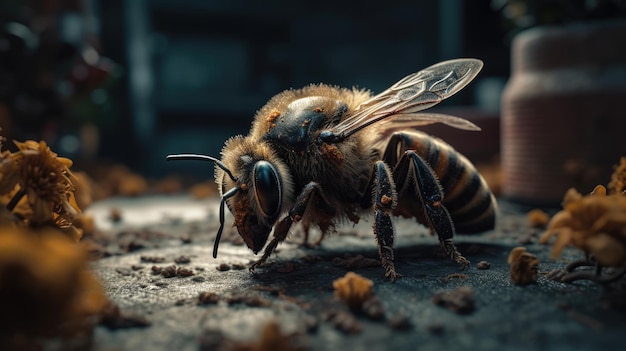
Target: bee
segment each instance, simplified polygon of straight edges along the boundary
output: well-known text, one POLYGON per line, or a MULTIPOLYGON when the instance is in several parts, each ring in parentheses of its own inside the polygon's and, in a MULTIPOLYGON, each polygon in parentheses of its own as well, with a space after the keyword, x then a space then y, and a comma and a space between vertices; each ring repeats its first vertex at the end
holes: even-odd
POLYGON ((214 244, 213 257, 217 256, 218 245, 224 226, 224 205, 228 207, 234 217, 234 226, 250 249, 256 254, 265 247, 262 257, 250 266, 251 271, 266 262, 278 244, 286 239, 293 224, 302 223, 307 239, 310 226, 318 226, 324 238, 342 219, 357 223, 362 215, 369 213, 374 216, 373 229, 386 279, 394 281, 401 276, 395 269, 393 246, 394 237, 393 216, 414 218, 438 235, 439 241, 446 254, 463 267, 470 265, 451 241, 455 233, 475 233, 492 229, 495 225, 496 201, 484 180, 469 160, 443 141, 419 131, 417 127, 434 123, 443 123, 463 130, 481 130, 478 126, 465 119, 441 114, 419 112, 437 104, 460 90, 476 77, 484 64, 478 59, 457 59, 438 63, 402 79, 380 94, 373 96, 367 90, 343 88, 321 84, 283 91, 269 100, 256 114, 248 136, 237 135, 227 140, 221 152, 221 160, 210 156, 191 154, 168 155, 167 160, 195 159, 215 162, 215 178, 221 197, 219 212, 220 224, 214 244), (273 229, 272 239, 267 242, 273 229))

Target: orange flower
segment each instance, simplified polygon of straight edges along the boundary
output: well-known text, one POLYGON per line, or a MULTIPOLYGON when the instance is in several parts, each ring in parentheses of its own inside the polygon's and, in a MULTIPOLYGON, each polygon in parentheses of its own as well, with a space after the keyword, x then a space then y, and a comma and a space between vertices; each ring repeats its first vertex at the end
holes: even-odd
POLYGON ((5 194, 11 192, 15 187, 18 183, 20 175, 19 169, 19 165, 17 161, 19 155, 11 153, 7 151, 3 151, 0 155, 0 194, 5 194))
POLYGON ((612 175, 611 180, 608 185, 609 192, 613 194, 618 194, 623 193, 626 189, 626 157, 621 157, 619 164, 615 166, 615 169, 612 175))
POLYGON ((52 214, 67 215, 71 218, 78 213, 78 208, 73 206, 70 202, 74 189, 72 182, 74 178, 69 169, 73 162, 67 158, 57 157, 56 153, 52 152, 45 142, 25 141, 27 142, 14 142, 20 150, 21 156, 18 161, 20 165, 20 174, 19 185, 26 192, 33 214, 30 220, 37 223, 44 223, 54 219, 52 214))
POLYGON ((22 207, 18 212, 24 216, 30 225, 52 224, 63 230, 77 242, 82 234, 72 224, 72 220, 80 211, 74 196, 76 179, 69 169, 73 162, 66 158, 60 157, 49 148, 44 141, 37 142, 31 140, 23 142, 14 142, 18 149, 14 154, 4 150, 0 155, 0 194, 11 194, 9 210, 14 210, 15 205, 22 204, 18 200, 25 196, 30 211, 25 211, 22 207))
MULTIPOLYGON (((0 334, 11 335, 18 333, 28 335, 42 335, 56 330, 62 324, 78 327, 83 319, 98 314, 106 304, 107 298, 98 280, 88 269, 88 254, 52 228, 34 231, 26 228, 0 227, 0 300, 2 304, 2 313, 0 313, 0 334)), ((64 330, 70 332, 74 330, 64 330)))
POLYGON ((544 244, 553 236, 557 236, 551 252, 553 258, 558 257, 566 245, 570 244, 584 251, 587 256, 593 255, 597 262, 604 266, 619 267, 626 264, 626 196, 619 194, 606 195, 606 189, 602 186, 597 186, 593 193, 587 196, 573 197, 564 202, 564 209, 555 215, 551 220, 546 231, 540 240, 544 244))

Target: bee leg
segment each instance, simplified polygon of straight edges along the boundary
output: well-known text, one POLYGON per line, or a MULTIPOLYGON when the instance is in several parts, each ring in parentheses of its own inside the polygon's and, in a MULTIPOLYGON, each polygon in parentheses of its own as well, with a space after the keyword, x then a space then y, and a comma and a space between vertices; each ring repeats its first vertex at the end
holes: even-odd
POLYGON ((455 230, 449 212, 442 203, 444 195, 442 188, 432 168, 417 154, 411 150, 407 150, 399 161, 394 171, 394 179, 401 177, 405 180, 411 169, 413 170, 414 176, 410 177, 414 188, 424 207, 425 214, 431 229, 437 233, 441 246, 446 254, 454 261, 464 267, 468 267, 470 263, 457 249, 452 241, 455 230))
POLYGON ((304 233, 304 238, 301 244, 301 246, 307 248, 311 248, 312 246, 309 242, 310 228, 309 224, 304 224, 302 225, 304 233))
POLYGON ((374 184, 374 201, 375 221, 373 227, 379 248, 379 254, 383 268, 385 269, 385 278, 389 279, 393 282, 402 276, 395 271, 393 247, 394 233, 393 224, 391 220, 391 213, 397 203, 397 197, 391 171, 387 165, 382 161, 378 161, 375 165, 374 184))
POLYGON ((306 248, 311 249, 318 247, 321 243, 325 237, 326 233, 326 231, 322 231, 322 232, 319 238, 314 241, 313 243, 309 243, 310 231, 310 224, 308 223, 303 223, 304 237, 303 241, 301 244, 301 246, 306 248))
POLYGON ((290 228, 293 223, 300 221, 310 201, 314 199, 314 205, 328 214, 333 216, 337 210, 331 205, 323 194, 322 190, 319 184, 314 182, 310 182, 304 187, 302 191, 297 197, 295 202, 288 215, 279 221, 275 226, 272 240, 268 243, 264 250, 263 256, 249 267, 252 272, 257 267, 265 263, 278 244, 286 239, 290 228))

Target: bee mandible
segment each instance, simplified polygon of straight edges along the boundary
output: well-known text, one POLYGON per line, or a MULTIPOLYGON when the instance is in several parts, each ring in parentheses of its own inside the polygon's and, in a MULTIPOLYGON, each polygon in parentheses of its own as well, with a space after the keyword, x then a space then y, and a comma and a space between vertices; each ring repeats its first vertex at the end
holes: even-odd
POLYGON ((455 232, 474 233, 491 229, 495 226, 496 201, 484 180, 469 160, 443 141, 415 129, 421 126, 434 123, 443 123, 463 130, 480 130, 477 126, 466 119, 440 114, 419 112, 437 104, 460 90, 476 77, 483 65, 482 61, 475 59, 456 59, 438 63, 402 79, 380 94, 373 96, 366 90, 341 88, 322 84, 287 90, 275 96, 256 113, 249 135, 229 138, 222 149, 221 160, 210 156, 191 154, 168 155, 167 160, 194 159, 211 161, 216 165, 215 178, 221 197, 219 212, 220 224, 212 253, 215 258, 224 225, 225 203, 235 218, 233 224, 247 245, 255 254, 265 247, 262 257, 250 266, 251 270, 265 262, 279 243, 285 240, 293 223, 301 222, 307 237, 310 226, 318 226, 324 238, 343 219, 357 223, 362 215, 368 212, 374 216, 373 228, 386 278, 395 281, 400 275, 395 271, 393 250, 394 232, 392 216, 412 217, 438 235, 439 241, 446 254, 463 267, 469 266, 469 262, 457 249, 451 240, 455 232), (267 242, 273 229, 272 239, 267 242))

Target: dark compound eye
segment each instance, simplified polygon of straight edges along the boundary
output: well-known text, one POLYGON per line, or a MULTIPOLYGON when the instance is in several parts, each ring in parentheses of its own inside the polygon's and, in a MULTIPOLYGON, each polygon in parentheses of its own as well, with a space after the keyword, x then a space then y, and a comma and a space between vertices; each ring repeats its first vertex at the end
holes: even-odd
POLYGON ((273 165, 266 161, 258 161, 255 165, 253 171, 254 191, 257 204, 263 215, 268 218, 272 218, 278 215, 280 208, 282 199, 281 186, 278 173, 273 165))

